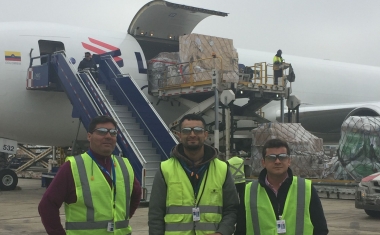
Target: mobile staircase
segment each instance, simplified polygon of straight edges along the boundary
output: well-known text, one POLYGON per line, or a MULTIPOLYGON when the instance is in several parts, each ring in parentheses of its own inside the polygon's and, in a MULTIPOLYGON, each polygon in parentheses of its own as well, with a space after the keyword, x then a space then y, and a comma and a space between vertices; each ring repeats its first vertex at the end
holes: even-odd
POLYGON ((129 74, 123 74, 111 55, 101 55, 95 60, 99 65, 99 80, 97 83, 90 73, 86 71, 78 73, 70 60, 63 51, 48 55, 47 63, 33 67, 32 59, 38 59, 41 57, 31 58, 31 62, 28 76, 27 89, 49 89, 49 78, 53 72, 59 79, 59 85, 67 95, 73 107, 73 118, 79 118, 86 130, 92 118, 101 115, 107 115, 113 117, 117 123, 118 134, 117 137, 117 147, 114 154, 118 154, 128 158, 134 170, 136 178, 140 181, 143 188, 143 200, 149 200, 154 176, 159 167, 161 161, 166 160, 169 156, 171 149, 177 142, 175 138, 166 125, 159 116, 133 79, 129 74))

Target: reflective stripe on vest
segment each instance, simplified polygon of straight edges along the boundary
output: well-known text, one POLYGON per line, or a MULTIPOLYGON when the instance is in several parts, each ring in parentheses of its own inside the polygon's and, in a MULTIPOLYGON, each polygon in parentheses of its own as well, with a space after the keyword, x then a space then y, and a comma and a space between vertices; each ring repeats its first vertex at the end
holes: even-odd
POLYGON ((229 164, 229 167, 235 184, 245 182, 244 164, 244 160, 236 156, 234 157, 233 157, 228 160, 229 164))
MULTIPOLYGON (((78 197, 81 196, 84 204, 83 209, 85 209, 86 221, 76 221, 75 216, 70 214, 70 210, 74 214, 82 209, 73 203, 74 204, 65 204, 65 208, 68 215, 66 215, 66 226, 67 234, 83 234, 83 231, 77 231, 80 230, 88 230, 94 235, 99 234, 103 234, 106 230, 109 222, 114 222, 114 233, 118 235, 120 231, 123 234, 128 234, 132 231, 129 226, 129 213, 130 209, 131 187, 133 187, 134 174, 132 168, 127 160, 120 157, 113 156, 115 166, 116 178, 116 186, 121 188, 116 195, 116 204, 125 201, 125 208, 115 207, 119 209, 111 209, 114 215, 110 214, 110 218, 114 217, 114 221, 110 220, 100 220, 96 221, 95 215, 96 205, 94 205, 93 197, 90 185, 90 180, 88 176, 90 170, 95 175, 102 186, 107 187, 103 194, 108 194, 113 195, 113 191, 109 192, 110 189, 107 181, 104 177, 99 168, 95 165, 93 169, 86 169, 85 158, 87 162, 87 168, 92 168, 91 164, 96 164, 91 162, 93 160, 86 154, 85 154, 67 158, 71 162, 72 170, 76 169, 78 176, 75 176, 73 171, 73 176, 77 191, 81 189, 81 194, 76 198, 78 203, 78 197), (79 177, 79 183, 75 179, 79 177), (101 183, 102 179, 104 184, 101 183), (124 186, 125 192, 123 189, 124 186)), ((105 216, 110 212, 104 211, 100 216, 105 216)), ((110 206, 114 197, 110 196, 110 206)))
MULTIPOLYGON (((309 209, 311 193, 311 182, 302 178, 294 176, 292 184, 289 189, 283 212, 282 218, 286 221, 287 232, 288 234, 303 235, 308 235, 313 233, 313 226, 310 219, 309 209)), ((276 220, 274 211, 272 209, 269 213, 268 208, 273 208, 265 189, 256 180, 246 186, 246 197, 245 204, 247 211, 247 222, 252 220, 252 223, 247 223, 246 229, 247 233, 256 235, 277 234, 277 228, 273 225, 277 224, 272 220, 276 220), (259 205, 256 201, 260 200, 259 205), (247 208, 248 204, 250 208, 247 208)))
MULTIPOLYGON (((167 214, 185 214, 192 213, 192 208, 194 208, 194 206, 169 206, 166 211, 167 214)), ((222 214, 222 207, 220 206, 210 206, 202 205, 204 206, 199 206, 201 212, 204 213, 213 213, 222 214)))
POLYGON ((194 190, 186 173, 179 162, 176 158, 171 158, 161 163, 161 170, 167 186, 166 210, 165 221, 165 234, 177 234, 180 232, 186 234, 192 234, 192 230, 199 234, 205 234, 214 233, 217 229, 222 217, 223 207, 223 185, 225 181, 227 173, 227 164, 217 159, 211 160, 209 167, 204 174, 197 197, 197 203, 199 200, 200 221, 193 222, 192 210, 195 201, 194 190))
POLYGON ((195 230, 208 231, 216 231, 218 227, 218 224, 216 223, 208 223, 202 222, 196 221, 198 222, 180 223, 176 223, 166 224, 165 227, 165 231, 174 232, 182 232, 195 230))

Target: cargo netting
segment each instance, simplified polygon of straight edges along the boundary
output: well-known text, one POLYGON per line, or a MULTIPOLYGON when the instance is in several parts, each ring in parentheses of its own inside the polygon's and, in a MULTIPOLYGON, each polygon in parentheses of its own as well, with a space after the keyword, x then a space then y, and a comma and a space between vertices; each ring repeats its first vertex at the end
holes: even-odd
POLYGON ((341 128, 341 137, 338 148, 336 160, 333 166, 332 170, 335 179, 355 180, 359 181, 363 178, 367 176, 380 171, 380 117, 367 117, 351 116, 344 121, 341 128))
POLYGON ((259 172, 263 169, 261 164, 262 158, 262 150, 266 141, 277 138, 286 141, 290 148, 290 152, 291 162, 290 167, 292 170, 294 175, 310 178, 326 178, 330 172, 328 164, 331 160, 330 157, 324 154, 323 144, 323 140, 313 135, 302 127, 300 123, 265 123, 252 130, 253 135, 252 139, 251 162, 251 168, 252 170, 251 175, 258 176, 259 172))

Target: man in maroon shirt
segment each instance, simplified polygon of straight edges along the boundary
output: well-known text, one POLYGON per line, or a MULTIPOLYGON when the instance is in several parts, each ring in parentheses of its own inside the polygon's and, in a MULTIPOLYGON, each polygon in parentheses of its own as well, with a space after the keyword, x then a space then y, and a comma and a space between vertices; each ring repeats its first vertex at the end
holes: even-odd
MULTIPOLYGON (((48 234, 61 235, 65 235, 66 233, 61 223, 59 213, 59 209, 63 203, 70 204, 77 202, 76 188, 74 178, 71 167, 71 162, 67 160, 60 168, 57 174, 44 194, 38 208, 42 222, 48 234)), ((113 184, 111 176, 113 176, 111 155, 116 145, 116 137, 117 133, 116 128, 116 123, 111 117, 105 116, 100 116, 93 119, 90 124, 89 127, 88 139, 90 143, 90 148, 87 153, 94 161, 93 167, 99 167, 112 190, 113 184)), ((130 205, 129 218, 131 218, 138 206, 141 198, 141 186, 135 176, 130 201, 130 205)), ((120 178, 124 176, 116 176, 120 178)))

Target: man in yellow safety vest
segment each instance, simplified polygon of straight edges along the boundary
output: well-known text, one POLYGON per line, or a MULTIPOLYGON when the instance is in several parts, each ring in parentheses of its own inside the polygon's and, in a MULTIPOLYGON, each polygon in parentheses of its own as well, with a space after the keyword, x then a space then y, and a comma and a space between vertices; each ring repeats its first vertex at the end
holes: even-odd
POLYGON ((134 175, 132 167, 128 159, 116 156, 112 154, 115 148, 118 130, 115 120, 108 116, 99 116, 92 119, 89 126, 87 137, 90 143, 90 146, 88 151, 80 155, 68 157, 65 162, 60 168, 54 179, 43 196, 38 208, 42 221, 48 235, 104 235, 109 234, 124 235, 131 234, 131 227, 128 222, 137 208, 141 197, 141 189, 140 184, 134 175), (64 231, 59 215, 59 209, 64 202, 65 208, 66 226, 64 231))
MULTIPOLYGON (((244 164, 244 160, 238 156, 236 155, 231 158, 227 160, 229 167, 231 173, 234 180, 235 186, 239 196, 239 198, 241 201, 244 197, 245 181, 244 164)), ((233 151, 233 154, 237 152, 233 151)))
POLYGON ((218 159, 218 151, 214 148, 203 143, 209 134, 205 130, 205 122, 203 118, 194 114, 188 114, 181 119, 179 124, 180 128, 180 143, 173 148, 170 158, 162 163, 154 179, 149 205, 148 222, 150 235, 174 235, 181 234, 188 235, 209 234, 230 235, 234 232, 236 220, 236 216, 239 203, 233 180, 226 163, 218 159))
POLYGON ((283 61, 282 55, 282 51, 280 50, 279 49, 273 59, 273 63, 274 77, 274 85, 278 85, 278 78, 283 76, 283 70, 281 66, 284 60, 283 61))
POLYGON ((244 203, 240 204, 238 216, 238 221, 235 235, 255 235, 259 234, 264 235, 287 234, 292 235, 324 235, 328 234, 328 229, 322 206, 316 190, 311 184, 311 181, 293 175, 289 167, 291 162, 290 155, 290 150, 287 143, 279 139, 271 139, 264 144, 262 152, 262 164, 264 168, 260 173, 258 180, 247 184, 244 196, 244 203))

